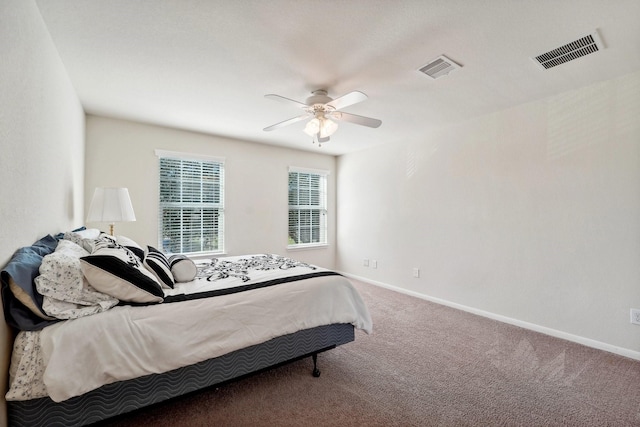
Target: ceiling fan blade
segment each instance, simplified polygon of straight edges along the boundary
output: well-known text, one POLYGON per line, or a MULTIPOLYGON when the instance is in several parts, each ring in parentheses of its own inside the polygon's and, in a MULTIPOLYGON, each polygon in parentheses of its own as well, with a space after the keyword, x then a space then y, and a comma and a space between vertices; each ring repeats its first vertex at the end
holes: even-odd
POLYGON ((273 94, 268 94, 264 96, 266 97, 265 98, 271 99, 276 101, 285 103, 290 104, 292 103, 301 108, 306 108, 307 106, 306 104, 301 102, 290 99, 279 95, 273 94))
POLYGON ((325 104, 332 107, 336 110, 339 110, 346 107, 365 100, 369 97, 360 91, 352 91, 325 104))
POLYGON ((312 115, 308 114, 304 114, 304 115, 299 116, 283 121, 267 127, 262 130, 266 131, 269 131, 283 127, 306 119, 310 117, 312 115))
POLYGON ((373 128, 378 128, 382 123, 382 121, 377 119, 361 116, 349 113, 341 112, 335 112, 330 114, 330 117, 336 120, 345 121, 373 128))

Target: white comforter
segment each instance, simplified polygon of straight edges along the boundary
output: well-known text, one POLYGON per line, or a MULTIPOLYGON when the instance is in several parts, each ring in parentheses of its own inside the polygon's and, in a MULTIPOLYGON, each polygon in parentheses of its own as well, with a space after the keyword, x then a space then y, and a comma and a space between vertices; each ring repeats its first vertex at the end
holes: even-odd
MULTIPOLYGON (((348 280, 341 276, 324 276, 222 296, 142 307, 120 306, 99 314, 56 324, 41 331, 40 336, 43 360, 45 368, 43 378, 48 395, 57 402, 77 396, 106 384, 175 369, 215 357, 283 335, 304 329, 335 323, 350 323, 370 334, 372 326, 370 315, 360 296, 348 280)), ((205 285, 201 279, 196 285, 200 291, 221 286, 219 282, 209 282, 205 285)), ((226 286, 235 280, 238 285, 247 284, 236 278, 228 278, 226 286)), ((260 277, 253 277, 249 283, 264 280, 260 271, 260 277)), ((293 276, 297 271, 291 270, 285 273, 293 276)), ((189 285, 181 285, 183 291, 189 285)))

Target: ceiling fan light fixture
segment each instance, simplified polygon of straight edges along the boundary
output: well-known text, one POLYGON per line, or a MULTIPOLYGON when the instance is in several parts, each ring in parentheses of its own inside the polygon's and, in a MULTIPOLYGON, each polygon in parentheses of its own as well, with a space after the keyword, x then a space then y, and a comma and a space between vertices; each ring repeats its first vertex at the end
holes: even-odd
POLYGON ((329 119, 325 118, 324 117, 321 121, 322 124, 320 128, 319 134, 320 138, 323 138, 328 137, 334 134, 338 127, 337 123, 329 119))
POLYGON ((308 135, 313 137, 315 135, 320 131, 320 123, 319 119, 315 118, 314 118, 307 123, 304 129, 304 132, 308 135))
POLYGON ((308 135, 313 137, 317 135, 320 138, 325 138, 330 136, 334 134, 338 127, 338 124, 331 120, 322 116, 311 119, 306 125, 303 131, 308 135))

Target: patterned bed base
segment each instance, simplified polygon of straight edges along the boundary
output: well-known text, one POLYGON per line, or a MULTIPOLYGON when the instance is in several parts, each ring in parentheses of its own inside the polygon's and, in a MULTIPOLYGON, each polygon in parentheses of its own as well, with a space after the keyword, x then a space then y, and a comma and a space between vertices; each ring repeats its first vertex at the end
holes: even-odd
POLYGON ((279 364, 330 349, 354 340, 354 327, 349 324, 333 324, 304 330, 291 334, 275 338, 262 344, 249 347, 212 359, 162 374, 156 374, 106 385, 81 396, 57 403, 48 398, 20 401, 7 402, 9 426, 77 426, 89 424, 220 383, 279 364))

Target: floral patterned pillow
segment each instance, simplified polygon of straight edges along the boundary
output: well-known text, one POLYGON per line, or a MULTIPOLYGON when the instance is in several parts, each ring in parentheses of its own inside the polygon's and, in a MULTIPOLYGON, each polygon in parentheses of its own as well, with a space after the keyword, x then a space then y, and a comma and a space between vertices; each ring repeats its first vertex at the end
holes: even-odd
POLYGON ((98 291, 92 287, 83 275, 80 261, 80 257, 88 255, 88 252, 78 245, 69 240, 61 240, 53 253, 45 256, 39 270, 40 274, 35 280, 36 287, 39 293, 43 295, 43 309, 48 315, 60 319, 71 319, 94 314, 107 310, 118 303, 118 299, 98 291))

